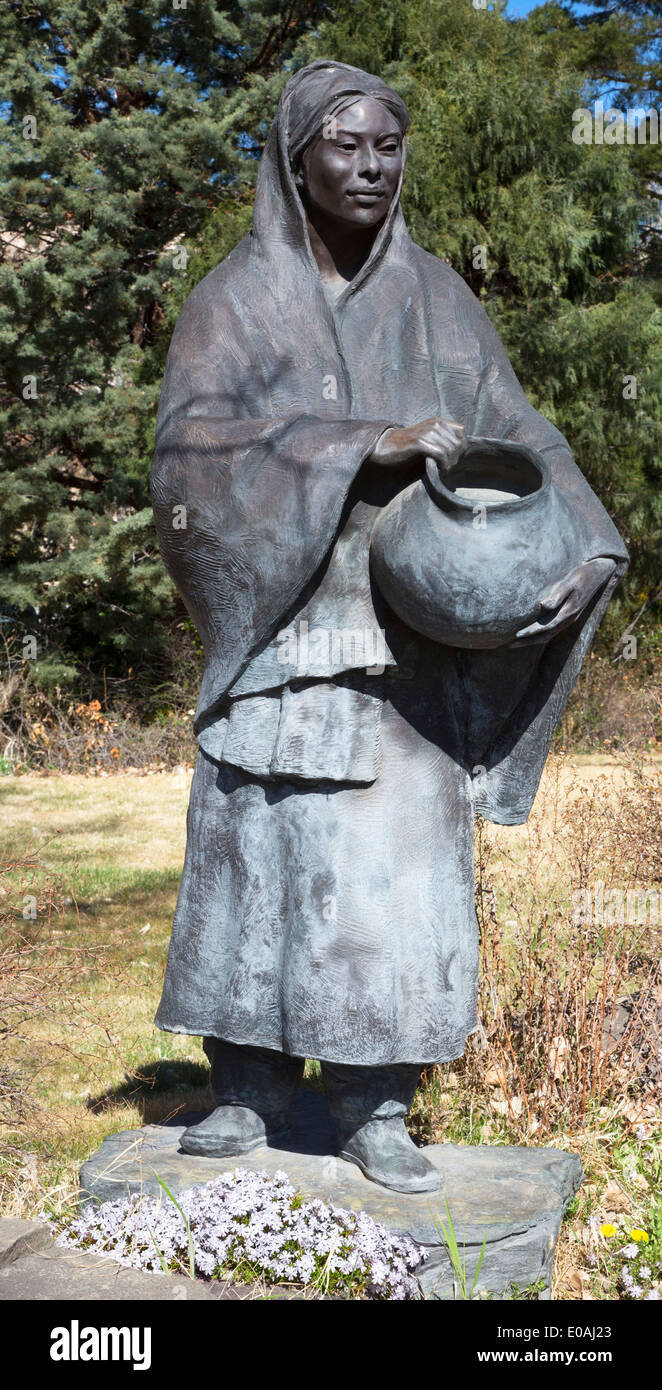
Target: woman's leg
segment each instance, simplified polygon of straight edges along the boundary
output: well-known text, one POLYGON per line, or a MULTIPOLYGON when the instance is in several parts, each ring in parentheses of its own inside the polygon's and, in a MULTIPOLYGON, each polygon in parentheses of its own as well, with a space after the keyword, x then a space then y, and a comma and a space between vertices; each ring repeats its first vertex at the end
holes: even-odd
POLYGON ((211 1084, 217 1108, 204 1120, 186 1130, 181 1141, 181 1148, 187 1153, 212 1156, 237 1155, 246 1153, 283 1135, 288 1127, 291 1106, 303 1074, 304 1060, 259 1047, 241 1046, 215 1038, 204 1038, 203 1046, 211 1065, 211 1084))
POLYGON ((330 1108, 338 1130, 340 1156, 358 1165, 369 1179, 393 1190, 404 1192, 420 1192, 437 1190, 443 1186, 443 1176, 425 1157, 409 1137, 404 1121, 413 1099, 421 1069, 418 1065, 401 1064, 379 1067, 353 1066, 321 1062, 330 1108))

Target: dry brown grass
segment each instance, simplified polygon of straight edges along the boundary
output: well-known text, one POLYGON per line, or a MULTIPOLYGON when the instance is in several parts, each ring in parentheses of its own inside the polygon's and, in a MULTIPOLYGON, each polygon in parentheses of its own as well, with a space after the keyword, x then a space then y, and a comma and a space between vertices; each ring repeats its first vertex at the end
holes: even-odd
POLYGON ((659 758, 646 760, 551 758, 528 824, 509 829, 481 823, 477 828, 477 913, 481 931, 480 1032, 470 1041, 462 1062, 425 1072, 411 1123, 415 1134, 427 1142, 452 1139, 457 1142, 545 1144, 579 1153, 587 1177, 560 1237, 553 1297, 561 1299, 622 1299, 616 1256, 593 1263, 600 1223, 619 1223, 658 1232, 646 1250, 655 1269, 660 1258, 661 1145, 662 997, 659 914, 662 880, 662 768, 659 758), (602 921, 573 921, 574 893, 600 884, 605 908, 602 921), (643 891, 632 920, 627 920, 627 890, 643 891), (637 920, 644 890, 654 890, 649 913, 637 920), (609 921, 609 903, 620 917, 620 897, 609 896, 623 894, 626 921, 609 921))
MULTIPOLYGON (((551 759, 529 824, 511 829, 484 825, 478 829, 478 909, 482 928, 481 1047, 476 1039, 463 1063, 429 1071, 419 1092, 411 1128, 425 1141, 553 1144, 580 1153, 588 1178, 561 1240, 555 1297, 617 1297, 584 1262, 589 1216, 609 1217, 610 1186, 618 1182, 636 1224, 646 1226, 657 1180, 653 1154, 660 1100, 646 1081, 636 1021, 645 1011, 639 1003, 610 1056, 603 1042, 616 999, 628 995, 651 1000, 660 939, 650 922, 582 926, 571 921, 572 892, 601 878, 607 890, 660 884, 660 759, 640 764, 614 759, 551 759)), ((0 1206, 15 1214, 33 1215, 47 1205, 60 1210, 73 1199, 78 1165, 107 1134, 208 1104, 207 1075, 198 1040, 159 1033, 153 1025, 185 843, 185 819, 190 773, 171 773, 142 777, 119 774, 114 778, 25 776, 0 780, 0 851, 17 861, 9 878, 25 894, 25 875, 41 874, 40 931, 27 939, 23 964, 54 971, 55 998, 44 994, 7 1051, 19 1069, 28 1059, 30 1105, 5 1131, 6 1153, 0 1172, 0 1206), (48 875, 55 895, 48 908, 48 875)))
POLYGON ((606 774, 569 789, 561 760, 554 761, 548 772, 545 789, 519 839, 481 821, 477 834, 477 902, 482 954, 480 1009, 482 1028, 467 1052, 462 1078, 475 1092, 493 1088, 491 1103, 507 1113, 513 1130, 524 1138, 548 1134, 561 1123, 573 1129, 582 1126, 590 1109, 608 1103, 631 1115, 631 1125, 637 1125, 637 1097, 642 1113, 659 1088, 662 1008, 662 974, 660 970, 660 889, 662 885, 662 772, 636 763, 621 766, 618 782, 606 774))
POLYGON ((205 1072, 197 1040, 161 1036, 153 1026, 184 845, 188 776, 175 773, 145 777, 121 776, 103 781, 90 777, 8 778, 0 780, 0 858, 5 860, 4 982, 14 1022, 4 1041, 4 1055, 25 1100, 0 1122, 0 1208, 13 1214, 32 1215, 48 1200, 58 1207, 72 1198, 79 1163, 109 1133, 205 1103, 205 1072), (23 899, 32 891, 39 896, 39 912, 35 923, 23 920, 23 899))
POLYGON ((557 747, 573 752, 616 749, 638 755, 643 750, 654 751, 662 746, 662 644, 657 630, 650 628, 642 634, 636 660, 624 660, 622 647, 610 655, 593 651, 585 662, 577 684, 564 713, 555 741, 557 747))
POLYGON ((43 772, 109 774, 121 769, 160 770, 192 763, 196 752, 191 719, 201 667, 199 643, 191 637, 188 624, 181 624, 171 652, 175 667, 170 680, 158 684, 153 671, 147 682, 132 675, 132 667, 125 678, 107 681, 106 676, 89 682, 87 694, 74 696, 65 688, 40 686, 31 661, 27 659, 17 635, 9 638, 0 635, 0 772, 43 772))

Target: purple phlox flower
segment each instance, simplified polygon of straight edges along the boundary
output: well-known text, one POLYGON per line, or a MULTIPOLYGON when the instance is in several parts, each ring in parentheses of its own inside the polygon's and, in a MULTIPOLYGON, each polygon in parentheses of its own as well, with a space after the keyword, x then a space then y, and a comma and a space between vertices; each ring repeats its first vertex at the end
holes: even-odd
POLYGON ((621 1272, 619 1281, 621 1286, 628 1295, 633 1298, 640 1298, 643 1293, 643 1289, 639 1284, 635 1282, 629 1269, 626 1266, 621 1272))
POLYGON ((411 1274, 427 1253, 406 1237, 398 1237, 364 1213, 354 1213, 317 1199, 295 1205, 296 1190, 281 1170, 271 1177, 262 1171, 234 1169, 204 1185, 182 1191, 177 1198, 181 1211, 161 1193, 158 1197, 133 1196, 86 1209, 57 1234, 58 1246, 100 1251, 127 1267, 159 1271, 189 1267, 189 1229, 193 1240, 196 1272, 202 1278, 248 1264, 268 1278, 314 1283, 318 1278, 338 1280, 351 1290, 353 1280, 379 1298, 402 1299, 414 1297, 419 1289, 411 1274))

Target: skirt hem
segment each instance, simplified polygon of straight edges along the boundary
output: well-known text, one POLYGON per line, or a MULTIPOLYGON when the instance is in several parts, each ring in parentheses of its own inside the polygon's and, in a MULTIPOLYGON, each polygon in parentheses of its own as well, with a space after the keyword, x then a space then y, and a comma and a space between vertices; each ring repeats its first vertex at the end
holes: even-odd
POLYGON ((200 1029, 160 1022, 157 1014, 154 1023, 162 1031, 189 1036, 214 1037, 234 1045, 258 1047, 291 1056, 350 1066, 372 1066, 417 1065, 424 1066, 449 1063, 463 1057, 467 1039, 480 1029, 479 1021, 467 1031, 460 1049, 447 1054, 424 1058, 405 1056, 394 1056, 365 1059, 338 1055, 334 1049, 334 1055, 322 1055, 317 1051, 292 1051, 283 1047, 274 1047, 273 1040, 268 1041, 254 1037, 250 1039, 233 1037, 225 1030, 222 1035, 211 1028, 200 1029))

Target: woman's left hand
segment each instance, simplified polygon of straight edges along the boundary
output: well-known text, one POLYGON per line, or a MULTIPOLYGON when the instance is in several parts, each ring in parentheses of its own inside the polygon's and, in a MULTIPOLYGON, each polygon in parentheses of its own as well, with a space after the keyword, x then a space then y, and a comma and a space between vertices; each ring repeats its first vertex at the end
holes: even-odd
POLYGON ((596 594, 607 582, 614 572, 617 563, 612 558, 600 557, 583 563, 550 587, 540 599, 541 618, 518 632, 511 645, 515 646, 544 641, 558 634, 573 623, 586 608, 596 594))

